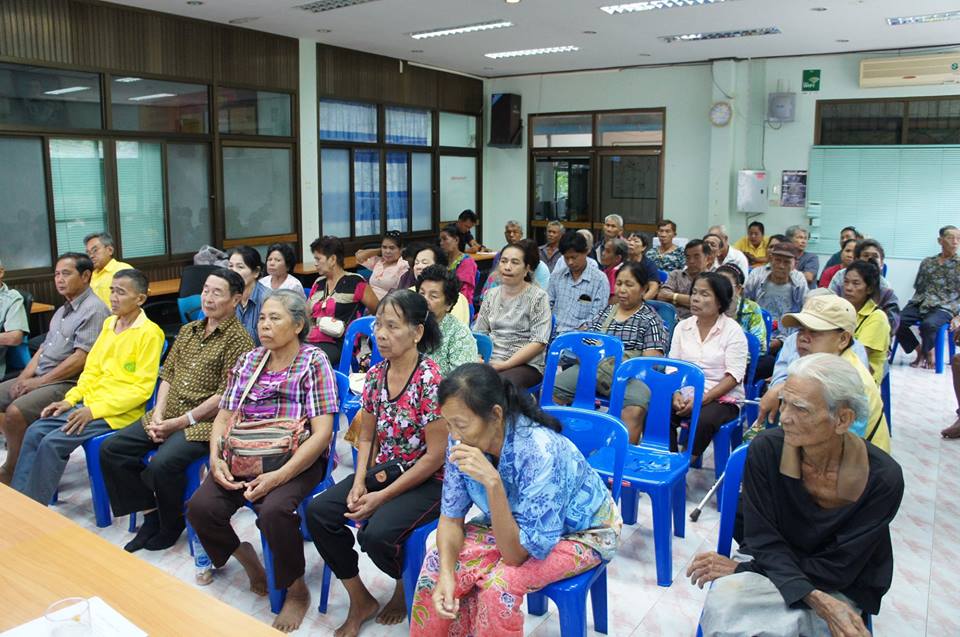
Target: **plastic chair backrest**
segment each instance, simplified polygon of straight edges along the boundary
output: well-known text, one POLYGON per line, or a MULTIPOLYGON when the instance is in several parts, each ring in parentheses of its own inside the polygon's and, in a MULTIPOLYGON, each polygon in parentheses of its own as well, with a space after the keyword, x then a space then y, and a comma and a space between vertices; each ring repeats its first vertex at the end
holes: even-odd
POLYGON ((475 312, 473 303, 468 303, 468 326, 472 326, 475 316, 475 312))
POLYGON ((747 341, 749 354, 748 365, 744 378, 743 383, 744 388, 750 387, 754 383, 758 361, 760 356, 760 346, 759 339, 754 335, 748 332, 744 332, 747 341))
POLYGON ((729 558, 731 551, 734 524, 738 508, 738 504, 743 471, 749 444, 747 443, 739 446, 730 456, 727 462, 721 487, 721 499, 723 506, 720 515, 720 524, 719 528, 717 552, 729 558))
POLYGON ((21 296, 23 300, 24 309, 27 316, 29 317, 31 312, 33 300, 33 296, 31 292, 24 290, 18 290, 17 291, 21 296))
POLYGON ((478 351, 482 358, 484 363, 489 363, 493 350, 493 342, 489 335, 473 332, 473 334, 476 340, 478 351))
POLYGON ((195 320, 202 313, 201 304, 201 294, 196 294, 185 297, 178 297, 177 303, 182 325, 195 320))
POLYGON ((601 448, 612 447, 614 451, 614 458, 611 487, 614 501, 619 503, 622 479, 629 442, 627 430, 620 420, 605 413, 572 407, 548 406, 543 408, 544 412, 558 419, 563 427, 562 432, 564 436, 571 440, 581 453, 588 458, 601 448))
POLYGON ((6 351, 6 372, 8 373, 25 369, 31 359, 28 343, 28 338, 25 334, 21 343, 15 347, 8 347, 6 351))
POLYGON ((603 333, 578 331, 564 334, 557 337, 552 341, 546 355, 540 399, 541 405, 554 405, 553 393, 556 377, 560 370, 559 365, 564 351, 568 352, 577 358, 579 366, 575 395, 571 406, 592 410, 595 405, 598 367, 603 359, 614 357, 614 370, 622 362, 624 355, 623 342, 618 338, 603 333))
POLYGON ((882 271, 881 274, 885 279, 887 275, 887 265, 885 262, 882 267, 882 271))
POLYGON ((207 278, 212 271, 216 270, 220 266, 208 265, 188 265, 183 268, 180 276, 179 297, 187 297, 200 294, 207 278))
POLYGON ((773 328, 773 322, 772 315, 765 309, 761 308, 761 313, 766 329, 766 344, 768 352, 771 339, 773 328))
MULTIPOLYGON (((637 379, 645 383, 651 393, 641 447, 669 451, 673 395, 683 387, 693 387, 693 404, 690 416, 689 440, 694 440, 696 428, 704 392, 704 376, 702 370, 692 363, 662 357, 638 357, 623 362, 615 372, 608 413, 619 418, 622 411, 628 380, 637 379)), ((689 457, 692 448, 689 444, 683 454, 689 457)))
POLYGON ((352 372, 353 352, 357 339, 361 336, 368 336, 371 346, 371 366, 381 361, 382 357, 376 345, 376 341, 373 332, 373 327, 375 320, 375 316, 364 316, 353 320, 348 326, 344 336, 339 364, 337 371, 347 375, 352 372))
POLYGON ((659 283, 662 284, 666 282, 668 278, 668 273, 662 270, 658 270, 658 275, 659 283))
POLYGON ((661 301, 651 300, 647 300, 643 302, 651 307, 657 312, 664 324, 667 334, 667 347, 669 348, 672 339, 672 335, 677 323, 677 318, 676 309, 672 304, 661 301))

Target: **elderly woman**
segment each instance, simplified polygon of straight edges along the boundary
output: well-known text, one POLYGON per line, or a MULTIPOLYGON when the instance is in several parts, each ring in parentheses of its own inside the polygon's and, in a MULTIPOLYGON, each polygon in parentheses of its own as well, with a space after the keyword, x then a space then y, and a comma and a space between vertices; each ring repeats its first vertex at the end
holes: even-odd
POLYGON ((303 287, 301 283, 292 273, 296 263, 296 255, 291 245, 287 243, 274 243, 267 248, 266 270, 268 274, 259 280, 260 284, 265 286, 268 291, 280 289, 287 289, 303 294, 303 287))
POLYGON ((628 255, 627 260, 639 263, 645 270, 648 282, 646 291, 644 293, 644 300, 652 300, 656 298, 660 286, 659 273, 657 266, 645 255, 651 246, 651 239, 649 235, 643 232, 631 232, 626 238, 628 246, 628 255))
POLYGON ((840 253, 839 262, 823 270, 819 282, 818 287, 825 288, 829 287, 831 281, 836 273, 850 265, 855 260, 855 250, 859 240, 855 239, 848 239, 844 241, 840 253))
POLYGON ((490 365, 502 375, 524 390, 542 382, 544 366, 544 352, 551 335, 551 314, 547 292, 531 283, 533 273, 539 262, 539 253, 535 245, 527 244, 526 249, 517 244, 503 248, 498 268, 502 284, 489 293, 482 305, 474 326, 474 331, 490 335, 494 345, 490 365))
POLYGON ((256 346, 260 345, 258 333, 258 323, 262 304, 270 292, 266 287, 258 284, 261 275, 264 267, 260 255, 255 249, 244 245, 231 249, 228 254, 228 268, 241 276, 244 282, 244 289, 239 302, 236 307, 236 313, 237 317, 252 339, 256 346))
MULTIPOLYGON (((728 279, 713 271, 696 276, 690 298, 691 316, 679 322, 674 331, 670 351, 670 357, 696 364, 704 371, 705 385, 695 436, 692 442, 691 460, 697 459, 703 454, 721 425, 737 417, 739 413, 737 402, 744 398, 743 382, 748 360, 748 347, 742 329, 736 321, 725 314, 733 301, 733 289, 728 279)), ((681 391, 673 396, 673 418, 675 428, 691 415, 693 397, 681 391)))
POLYGON ((785 233, 788 240, 798 248, 800 253, 796 260, 796 264, 795 269, 801 273, 807 281, 809 290, 816 287, 816 277, 819 270, 819 257, 815 254, 806 251, 809 239, 809 232, 804 226, 794 225, 787 228, 785 233))
POLYGON ((343 337, 349 324, 366 309, 374 312, 379 301, 371 287, 361 275, 344 271, 344 249, 342 241, 338 237, 324 236, 310 243, 318 276, 308 295, 308 308, 311 328, 307 338, 308 342, 317 346, 325 353, 333 366, 339 365, 343 342, 343 337))
POLYGON ((439 325, 441 336, 440 345, 426 354, 438 364, 442 376, 447 375, 462 364, 470 362, 476 362, 479 358, 477 343, 469 327, 453 316, 451 311, 460 296, 458 291, 459 282, 454 275, 442 265, 433 265, 423 270, 418 279, 416 290, 427 302, 428 307, 439 325))
POLYGON ((619 237, 605 240, 600 255, 600 262, 601 268, 607 278, 609 285, 610 297, 608 302, 613 303, 615 300, 615 294, 617 274, 627 259, 629 247, 626 241, 619 237))
MULTIPOLYGON (((438 246, 430 244, 421 244, 415 248, 413 267, 408 271, 409 279, 409 284, 404 281, 403 287, 416 291, 417 280, 424 270, 433 265, 447 266, 446 256, 438 246)), ((470 320, 470 309, 468 300, 459 290, 463 283, 457 280, 458 294, 457 302, 449 313, 465 325, 469 326, 470 320)))
POLYGON ((402 246, 401 233, 396 230, 389 230, 383 237, 380 248, 358 250, 355 255, 356 263, 372 271, 369 282, 378 300, 383 298, 388 293, 400 287, 401 279, 409 268, 409 263, 402 258, 402 246))
POLYGON ((781 427, 762 431, 750 445, 744 469, 740 509, 743 524, 734 529, 740 552, 753 558, 739 563, 714 552, 696 555, 686 574, 700 587, 711 581, 700 623, 704 635, 869 635, 860 614, 878 614, 883 595, 889 590, 894 569, 890 525, 900 506, 904 485, 901 468, 889 455, 849 432, 850 426, 868 412, 861 375, 845 360, 828 354, 811 354, 791 364, 787 382, 779 389, 781 427))
POLYGON ((447 268, 453 272, 461 282, 461 291, 470 303, 473 303, 474 294, 476 285, 477 263, 461 251, 460 247, 458 230, 456 224, 451 224, 441 230, 439 238, 439 245, 446 257, 448 263, 447 268))
POLYGON ((323 478, 333 429, 333 414, 338 411, 336 379, 326 356, 317 347, 303 343, 309 329, 305 300, 293 291, 277 290, 263 303, 258 326, 262 346, 241 357, 231 371, 210 436, 210 472, 188 504, 187 517, 214 566, 220 569, 232 555, 240 562, 248 576, 251 590, 258 595, 267 595, 265 571, 252 544, 240 541, 229 522, 236 510, 250 503, 258 515, 258 527, 273 551, 274 582, 277 588, 287 589, 286 601, 272 626, 286 633, 298 628, 309 605, 310 595, 304 580, 303 540, 297 508, 323 478), (234 423, 269 419, 304 420, 309 436, 280 468, 254 475, 233 475, 221 451, 222 440, 234 423))
POLYGON ((481 363, 461 366, 441 383, 439 394, 442 413, 448 425, 450 439, 445 469, 441 513, 435 548, 424 562, 413 607, 412 636, 443 637, 450 635, 496 635, 514 637, 523 635, 524 615, 520 608, 525 593, 588 570, 613 556, 618 546, 621 523, 619 513, 604 483, 572 442, 560 433, 560 424, 539 409, 534 401, 481 363), (464 518, 474 505, 482 514, 465 526, 464 518))
POLYGON ((881 383, 885 374, 888 353, 891 342, 890 326, 885 313, 877 305, 874 299, 878 298, 880 273, 877 267, 872 263, 864 261, 853 261, 846 269, 844 281, 844 298, 852 304, 857 313, 857 324, 853 337, 862 344, 865 349, 868 358, 871 374, 877 385, 881 383))
MULTIPOLYGON (((625 359, 641 356, 663 356, 666 348, 666 333, 661 319, 657 312, 644 303, 643 296, 646 286, 646 272, 639 263, 631 261, 624 264, 617 275, 615 299, 616 303, 605 308, 595 317, 589 327, 589 331, 603 333, 622 340, 625 351, 625 359)), ((622 418, 628 429, 632 444, 638 444, 642 436, 650 392, 646 385, 637 379, 630 381, 626 390, 622 418)), ((579 373, 579 365, 572 365, 558 374, 555 381, 554 398, 557 403, 570 403, 574 397, 579 373)), ((613 373, 613 359, 602 362, 598 369, 597 390, 600 395, 610 396, 613 373)))
POLYGON ((349 593, 350 607, 345 621, 333 634, 338 637, 356 636, 364 623, 376 616, 380 624, 398 624, 407 616, 401 576, 404 541, 416 527, 439 517, 445 442, 445 425, 440 416, 437 394, 441 373, 438 365, 424 354, 438 347, 442 335, 424 297, 408 290, 398 290, 384 297, 377 309, 375 335, 383 360, 368 371, 362 393, 357 467, 361 468, 312 500, 307 509, 308 527, 318 552, 349 593), (358 556, 354 549, 354 536, 348 526, 348 522, 365 523, 357 534, 359 545, 379 569, 397 581, 393 595, 378 616, 379 604, 359 577, 358 556))

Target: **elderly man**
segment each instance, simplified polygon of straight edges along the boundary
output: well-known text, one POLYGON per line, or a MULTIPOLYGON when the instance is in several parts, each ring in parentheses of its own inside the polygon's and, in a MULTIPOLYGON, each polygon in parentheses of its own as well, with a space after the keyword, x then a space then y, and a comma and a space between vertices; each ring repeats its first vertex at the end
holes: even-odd
POLYGON ((722 244, 715 257, 715 262, 717 267, 727 263, 732 263, 738 266, 745 275, 749 272, 749 265, 748 260, 745 254, 737 248, 730 245, 728 233, 723 225, 713 225, 708 230, 708 234, 713 234, 718 236, 722 240, 722 244))
POLYGON ((614 303, 614 298, 616 282, 616 277, 627 258, 629 250, 629 246, 625 240, 620 238, 605 241, 600 263, 603 271, 606 275, 610 286, 610 303, 614 303))
POLYGON ((815 254, 806 251, 809 239, 809 232, 805 227, 797 225, 793 225, 788 227, 785 233, 787 239, 795 245, 799 249, 799 254, 796 260, 796 268, 806 279, 808 288, 812 289, 816 287, 817 277, 819 270, 819 257, 815 254))
POLYGON ((833 254, 828 260, 823 269, 825 269, 841 263, 841 253, 846 242, 852 239, 858 240, 862 240, 863 238, 862 234, 853 226, 847 226, 842 229, 840 233, 840 250, 833 254))
POLYGON ((850 427, 867 413, 862 377, 847 361, 825 354, 813 354, 792 364, 788 380, 778 391, 781 408, 781 427, 764 431, 751 443, 745 464, 738 522, 734 530, 740 553, 753 558, 740 563, 712 552, 696 555, 686 574, 699 586, 711 582, 700 623, 704 636, 802 635, 869 636, 860 614, 877 614, 894 575, 890 525, 900 506, 904 484, 901 468, 890 456, 849 432, 850 427))
POLYGON ((675 270, 681 270, 686 266, 684 250, 673 242, 677 232, 676 224, 670 220, 665 219, 658 223, 657 236, 660 245, 649 248, 646 255, 655 265, 658 269, 669 273, 675 270))
MULTIPOLYGON (((769 262, 764 266, 751 271, 744 284, 744 296, 754 301, 770 314, 774 321, 779 322, 781 316, 789 312, 798 312, 803 306, 804 298, 808 290, 806 278, 796 268, 797 259, 800 255, 799 249, 793 243, 779 243, 768 249, 769 262)), ((783 339, 789 332, 780 325, 773 331, 770 348, 773 354, 782 346, 783 339)))
POLYGON ((115 273, 121 270, 133 268, 128 264, 114 259, 115 245, 112 237, 107 231, 88 235, 84 238, 84 242, 87 255, 93 261, 94 269, 91 279, 90 285, 96 295, 108 306, 110 305, 111 285, 115 273))
POLYGON ((597 261, 600 262, 605 244, 609 241, 619 238, 623 238, 623 228, 624 222, 622 217, 618 214, 609 214, 604 219, 604 224, 602 233, 599 240, 595 246, 594 255, 597 261))
POLYGON ((41 411, 48 405, 61 400, 83 370, 89 352, 93 346, 110 311, 89 287, 94 263, 84 254, 67 252, 58 258, 54 272, 54 281, 58 292, 66 301, 54 314, 44 341, 27 366, 17 377, 0 384, 0 425, 7 441, 7 453, 4 466, 0 468, 0 482, 9 485, 16 466, 24 434, 29 424, 40 418, 41 411))
POLYGON ((610 293, 609 283, 606 276, 592 259, 588 258, 589 249, 586 239, 579 233, 567 232, 559 244, 565 263, 565 268, 558 267, 551 275, 548 288, 551 309, 556 321, 556 335, 582 329, 608 304, 610 293))
POLYGON ((142 306, 147 297, 148 280, 142 272, 127 268, 114 274, 110 296, 113 315, 105 321, 99 336, 88 354, 84 369, 75 386, 68 391, 62 400, 50 404, 41 411, 41 418, 28 427, 11 486, 44 505, 48 505, 56 490, 70 454, 85 441, 98 435, 122 428, 140 419, 144 412, 144 406, 155 386, 164 339, 164 331, 147 318, 142 306))
POLYGON ((562 256, 559 250, 559 243, 564 233, 565 229, 562 223, 554 220, 548 223, 546 229, 546 243, 539 247, 541 263, 545 264, 552 273, 558 261, 562 261, 562 256))
POLYGON ((702 240, 694 239, 684 245, 685 263, 684 268, 671 271, 668 275, 667 281, 661 286, 657 296, 658 300, 670 303, 675 306, 678 320, 690 317, 690 296, 692 292, 694 279, 702 272, 706 271, 712 259, 712 251, 709 245, 702 240))
POLYGON ((25 335, 29 334, 29 328, 23 298, 19 292, 8 287, 3 281, 5 270, 0 262, 0 380, 6 374, 6 351, 8 347, 16 347, 22 343, 25 335))
POLYGON ((154 409, 144 414, 139 425, 127 427, 105 441, 100 450, 102 472, 114 515, 118 517, 141 511, 145 512, 144 522, 136 536, 123 547, 131 553, 141 549, 162 550, 175 545, 185 527, 183 507, 187 468, 192 462, 209 454, 209 435, 230 371, 242 355, 253 348, 253 341, 234 314, 244 288, 244 282, 238 273, 219 267, 208 275, 201 292, 201 305, 206 317, 182 326, 160 372, 161 381, 154 409), (143 456, 152 449, 158 452, 146 466, 142 463, 143 456))
POLYGON ((960 313, 960 256, 957 251, 960 246, 960 229, 951 225, 940 228, 938 242, 941 247, 941 254, 925 258, 921 263, 914 284, 915 294, 901 313, 901 321, 897 335, 900 344, 908 354, 921 345, 911 367, 933 368, 933 351, 937 333, 941 327, 960 313), (918 322, 921 339, 919 343, 911 328, 918 322))
POLYGON ((743 252, 751 265, 761 265, 767 262, 767 241, 764 224, 758 221, 754 221, 749 224, 747 230, 747 235, 739 239, 733 246, 743 252))

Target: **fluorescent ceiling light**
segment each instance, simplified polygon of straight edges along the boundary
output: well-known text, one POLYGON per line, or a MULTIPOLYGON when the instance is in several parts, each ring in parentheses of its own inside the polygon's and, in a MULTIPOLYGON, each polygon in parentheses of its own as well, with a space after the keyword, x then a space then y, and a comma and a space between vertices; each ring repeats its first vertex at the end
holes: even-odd
POLYGON ((45 91, 44 94, 49 95, 60 95, 77 92, 83 91, 90 90, 90 87, 84 86, 76 86, 72 87, 68 87, 49 91, 45 91))
POLYGON ((377 0, 318 0, 305 4, 292 7, 314 13, 319 13, 371 2, 377 0))
POLYGON ((694 41, 723 39, 774 34, 780 34, 781 30, 776 27, 764 27, 762 28, 756 28, 717 32, 692 33, 666 36, 660 36, 659 39, 669 43, 680 41, 694 41))
POLYGON ((717 4, 733 0, 649 0, 647 1, 605 6, 600 7, 600 10, 612 15, 663 9, 678 8, 692 6, 698 6, 708 4, 717 4))
POLYGON ((131 83, 143 80, 142 78, 136 77, 121 77, 114 80, 115 82, 126 83, 131 83))
POLYGON ((413 39, 422 39, 436 37, 469 33, 508 27, 512 27, 513 23, 512 22, 500 20, 455 27, 449 27, 427 31, 417 32, 410 34, 413 39))
POLYGON ((945 21, 950 20, 960 19, 960 11, 950 11, 923 15, 887 18, 886 20, 889 26, 897 26, 911 24, 919 24, 945 21))
POLYGON ((523 50, 489 53, 485 54, 485 57, 496 59, 517 57, 547 54, 572 52, 579 51, 579 47, 568 45, 563 46, 558 46, 523 50))
POLYGON ((155 94, 133 97, 129 98, 128 97, 129 101, 144 101, 176 96, 176 94, 168 93, 159 93, 155 94))

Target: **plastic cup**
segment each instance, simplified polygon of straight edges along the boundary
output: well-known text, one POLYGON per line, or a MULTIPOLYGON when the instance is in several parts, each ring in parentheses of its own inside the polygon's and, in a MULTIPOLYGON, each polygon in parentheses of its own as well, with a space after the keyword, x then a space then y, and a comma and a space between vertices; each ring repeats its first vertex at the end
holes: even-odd
POLYGON ((47 608, 44 614, 45 619, 53 625, 52 634, 58 637, 79 637, 92 635, 91 617, 89 600, 79 597, 71 597, 56 601, 47 608))

